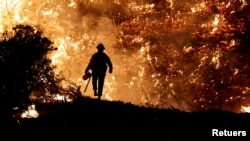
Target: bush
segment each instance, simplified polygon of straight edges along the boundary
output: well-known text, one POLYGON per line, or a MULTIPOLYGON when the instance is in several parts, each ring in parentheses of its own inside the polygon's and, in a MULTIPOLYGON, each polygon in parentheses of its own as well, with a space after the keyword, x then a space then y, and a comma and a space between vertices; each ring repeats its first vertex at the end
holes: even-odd
POLYGON ((41 87, 49 89, 55 88, 56 84, 55 75, 53 71, 54 66, 51 65, 51 59, 47 58, 47 54, 52 51, 57 49, 51 45, 54 43, 47 38, 42 36, 42 31, 38 28, 27 25, 18 25, 13 28, 13 32, 6 32, 1 34, 0 49, 0 66, 1 70, 0 77, 0 97, 3 102, 9 106, 19 105, 25 101, 29 101, 29 95, 32 90, 41 88, 41 87))

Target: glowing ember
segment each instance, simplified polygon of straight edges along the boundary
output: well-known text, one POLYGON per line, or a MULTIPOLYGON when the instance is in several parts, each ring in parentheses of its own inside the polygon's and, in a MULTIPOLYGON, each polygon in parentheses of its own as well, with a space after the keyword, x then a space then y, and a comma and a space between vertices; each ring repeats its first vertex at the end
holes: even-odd
POLYGON ((36 110, 35 107, 34 103, 33 105, 29 105, 27 111, 25 111, 21 114, 21 118, 38 118, 39 114, 36 110))
POLYGON ((241 111, 244 113, 250 113, 250 107, 248 106, 241 106, 241 111))
POLYGON ((53 99, 55 100, 64 101, 65 101, 65 97, 61 95, 57 94, 56 94, 53 99))
POLYGON ((71 102, 73 101, 73 98, 69 98, 71 97, 68 95, 64 96, 66 95, 63 95, 57 94, 53 96, 53 100, 58 101, 71 102))

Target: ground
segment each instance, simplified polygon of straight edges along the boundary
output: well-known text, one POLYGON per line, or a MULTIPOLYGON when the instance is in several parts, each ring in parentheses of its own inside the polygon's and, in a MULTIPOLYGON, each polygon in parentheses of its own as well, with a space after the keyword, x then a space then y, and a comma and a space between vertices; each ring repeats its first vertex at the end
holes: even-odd
POLYGON ((232 131, 246 131, 248 137, 250 134, 250 114, 246 113, 234 113, 219 111, 187 112, 174 109, 161 109, 141 107, 129 103, 104 101, 98 101, 95 99, 80 98, 72 103, 37 104, 36 108, 40 115, 38 118, 28 119, 23 119, 16 116, 7 116, 6 113, 2 113, 1 115, 5 114, 5 116, 1 116, 0 126, 2 135, 8 138, 19 139, 50 139, 54 138, 58 140, 62 139, 64 140, 68 139, 72 140, 76 139, 83 140, 96 140, 100 139, 105 140, 156 140, 168 140, 169 138, 186 137, 191 138, 212 137, 212 129, 232 131))

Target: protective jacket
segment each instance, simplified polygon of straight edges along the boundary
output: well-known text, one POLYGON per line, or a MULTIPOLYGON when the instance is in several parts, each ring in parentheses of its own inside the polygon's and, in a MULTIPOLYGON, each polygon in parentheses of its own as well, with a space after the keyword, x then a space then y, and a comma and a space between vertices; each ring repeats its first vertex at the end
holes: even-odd
POLYGON ((109 71, 113 72, 112 71, 113 67, 112 68, 112 63, 109 57, 106 53, 102 52, 95 52, 97 53, 93 54, 87 67, 85 71, 85 75, 91 68, 93 74, 97 73, 98 74, 105 74, 107 70, 107 67, 109 67, 109 71))

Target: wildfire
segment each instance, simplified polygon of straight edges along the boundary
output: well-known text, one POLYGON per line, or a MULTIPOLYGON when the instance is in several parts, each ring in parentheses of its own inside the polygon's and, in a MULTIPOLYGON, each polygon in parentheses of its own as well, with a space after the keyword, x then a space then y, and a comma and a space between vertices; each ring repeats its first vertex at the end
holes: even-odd
POLYGON ((250 107, 248 106, 241 106, 241 111, 244 113, 250 113, 250 107))
POLYGON ((35 105, 33 104, 31 105, 29 105, 27 110, 25 111, 21 114, 21 118, 38 118, 39 114, 36 110, 35 107, 35 105))
POLYGON ((203 11, 206 7, 206 3, 204 1, 202 2, 194 5, 196 6, 191 8, 192 13, 199 12, 199 11, 203 11))
POLYGON ((58 94, 57 94, 53 96, 53 100, 57 101, 61 101, 72 102, 73 100, 73 98, 68 95, 66 96, 58 94))
POLYGON ((14 24, 22 23, 23 21, 22 17, 21 19, 22 4, 23 3, 18 0, 4 0, 0 1, 0 18, 0 31, 1 33, 7 30, 7 31, 11 31, 11 28, 16 25, 14 24))

